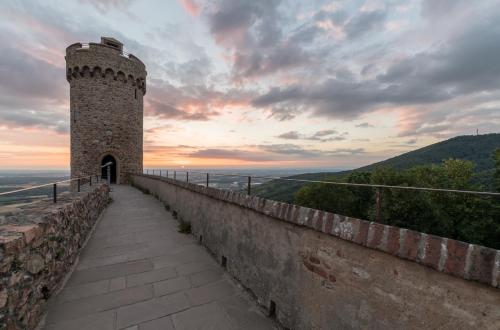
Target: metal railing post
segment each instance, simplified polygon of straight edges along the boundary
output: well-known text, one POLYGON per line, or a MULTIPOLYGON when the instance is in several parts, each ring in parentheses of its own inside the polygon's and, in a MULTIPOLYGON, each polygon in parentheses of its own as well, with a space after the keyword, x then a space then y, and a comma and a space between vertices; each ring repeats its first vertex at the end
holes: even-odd
POLYGON ((161 176, 162 170, 160 168, 159 173, 160 178, 161 176))
POLYGON ((146 174, 149 174, 149 169, 146 169, 146 174))
POLYGON ((80 192, 80 188, 81 182, 79 177, 77 180, 77 191, 80 192))
POLYGON ((189 173, 190 172, 186 171, 186 182, 189 182, 189 173))
POLYGON ((168 170, 166 170, 166 176, 168 179, 168 170))
POLYGON ((251 176, 248 176, 247 192, 248 195, 252 194, 251 193, 251 176))
POLYGON ((153 168, 152 172, 152 175, 155 175, 155 170, 153 168))
POLYGON ((209 187, 209 173, 206 173, 206 187, 209 187))
POLYGON ((381 211, 382 195, 381 188, 377 188, 376 193, 376 221, 379 223, 381 223, 381 211))
POLYGON ((174 171, 174 180, 176 180, 176 171, 174 171))
POLYGON ((111 172, 110 165, 108 165, 107 168, 107 178, 108 184, 111 188, 111 172))
POLYGON ((53 186, 53 202, 56 203, 57 203, 57 184, 54 183, 53 186))

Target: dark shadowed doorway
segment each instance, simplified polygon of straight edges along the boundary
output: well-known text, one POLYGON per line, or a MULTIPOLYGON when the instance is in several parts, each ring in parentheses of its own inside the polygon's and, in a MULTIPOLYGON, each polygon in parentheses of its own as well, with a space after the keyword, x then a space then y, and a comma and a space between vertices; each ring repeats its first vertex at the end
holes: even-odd
MULTIPOLYGON (((111 178, 111 183, 116 183, 117 172, 116 161, 114 157, 110 155, 106 155, 102 160, 101 165, 102 166, 110 162, 113 164, 110 166, 111 178)), ((102 178, 103 180, 107 180, 107 167, 103 167, 102 170, 102 178)))

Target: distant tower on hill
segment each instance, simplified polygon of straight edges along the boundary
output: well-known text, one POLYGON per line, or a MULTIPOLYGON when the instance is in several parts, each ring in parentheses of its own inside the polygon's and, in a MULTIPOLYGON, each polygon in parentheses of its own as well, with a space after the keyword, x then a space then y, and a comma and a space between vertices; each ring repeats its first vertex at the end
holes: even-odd
POLYGON ((128 182, 127 173, 141 171, 143 167, 143 96, 146 92, 146 74, 145 65, 135 55, 123 53, 123 44, 114 38, 102 37, 100 43, 91 43, 87 44, 77 43, 70 45, 66 50, 66 76, 70 85, 71 176, 76 177, 101 173, 101 165, 110 161, 114 164, 111 169, 111 182, 122 183, 128 182))

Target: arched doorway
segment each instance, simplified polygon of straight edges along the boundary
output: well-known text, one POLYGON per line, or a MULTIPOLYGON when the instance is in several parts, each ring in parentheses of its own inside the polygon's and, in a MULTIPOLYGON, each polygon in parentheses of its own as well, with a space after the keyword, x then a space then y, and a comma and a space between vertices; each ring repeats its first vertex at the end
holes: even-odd
MULTIPOLYGON (((111 183, 116 183, 117 175, 117 168, 116 161, 114 157, 110 155, 106 155, 102 160, 101 162, 101 166, 102 166, 110 162, 113 164, 110 167, 110 171, 111 183)), ((102 178, 103 180, 107 180, 107 167, 102 167, 101 172, 102 178)))

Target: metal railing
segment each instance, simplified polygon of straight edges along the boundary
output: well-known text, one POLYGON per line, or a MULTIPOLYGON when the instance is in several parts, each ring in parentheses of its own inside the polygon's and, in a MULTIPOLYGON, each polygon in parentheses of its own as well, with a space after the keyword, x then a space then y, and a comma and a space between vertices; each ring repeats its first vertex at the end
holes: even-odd
MULTIPOLYGON (((131 58, 130 57, 131 54, 122 50, 116 49, 118 50, 120 55, 127 58, 131 58)), ((81 43, 82 47, 80 48, 85 49, 89 49, 90 47, 90 43, 81 43)))
POLYGON ((70 183, 74 182, 76 184, 76 188, 77 192, 81 191, 82 186, 88 183, 89 187, 92 186, 93 180, 95 177, 95 182, 99 182, 103 179, 101 175, 91 175, 85 176, 55 182, 34 186, 24 188, 0 193, 0 197, 10 195, 21 192, 52 186, 52 198, 54 203, 57 203, 57 197, 58 185, 66 183, 70 183))
POLYGON ((494 197, 500 197, 500 192, 465 190, 421 187, 374 184, 355 183, 328 181, 315 180, 299 179, 287 177, 270 176, 248 175, 236 173, 214 173, 195 171, 156 169, 145 169, 142 174, 170 177, 177 180, 178 173, 185 173, 185 181, 189 183, 189 173, 196 174, 201 174, 207 177, 203 185, 209 187, 211 176, 221 177, 237 177, 246 179, 246 193, 251 196, 252 190, 252 183, 256 179, 274 181, 272 180, 303 183, 323 184, 339 186, 356 187, 366 187, 375 189, 375 201, 376 221, 380 222, 381 218, 381 214, 383 193, 383 189, 410 190, 414 191, 437 192, 476 195, 494 197))

